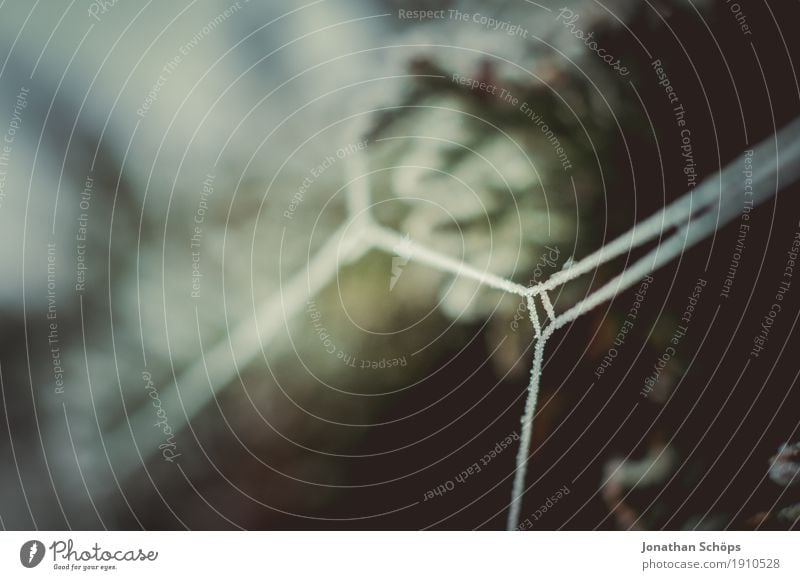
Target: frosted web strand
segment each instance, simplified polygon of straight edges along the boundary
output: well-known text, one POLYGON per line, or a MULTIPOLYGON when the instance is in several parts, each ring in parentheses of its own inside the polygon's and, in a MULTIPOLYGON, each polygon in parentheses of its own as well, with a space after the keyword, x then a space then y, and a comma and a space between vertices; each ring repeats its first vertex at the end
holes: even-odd
POLYGON ((542 329, 539 320, 534 298, 534 297, 530 295, 526 297, 526 302, 529 313, 529 317, 534 328, 535 336, 537 339, 541 338, 542 333, 542 329))
POLYGON ((545 310, 550 320, 550 322, 554 322, 556 318, 554 307, 546 291, 541 291, 537 293, 542 301, 545 310))
POLYGON ((507 520, 507 530, 515 530, 519 524, 520 514, 522 505, 533 426, 533 421, 538 401, 541 381, 544 351, 547 340, 552 333, 552 327, 548 327, 535 342, 533 359, 524 412, 520 420, 521 424, 520 442, 516 458, 516 463, 513 482, 510 507, 507 520))
MULTIPOLYGON (((742 209, 736 204, 737 198, 724 192, 741 191, 743 183, 742 176, 745 154, 741 154, 720 172, 706 179, 695 189, 633 226, 630 230, 574 264, 566 270, 556 273, 546 281, 532 287, 530 291, 551 290, 625 253, 662 235, 668 229, 687 222, 694 214, 713 208, 720 208, 732 216, 742 209)), ((775 194, 769 187, 774 181, 779 165, 785 184, 795 180, 800 162, 800 119, 797 119, 769 138, 760 143, 753 151, 754 206, 775 194), (756 192, 756 182, 761 185, 756 192)), ((718 224, 718 229, 728 221, 718 224)))
MULTIPOLYGON (((644 277, 666 264, 740 215, 743 210, 743 200, 739 196, 728 194, 719 199, 701 215, 693 217, 685 225, 615 278, 558 317, 554 323, 555 328, 560 328, 602 303, 611 299, 617 294, 640 282, 644 277)), ((796 121, 777 134, 779 151, 776 157, 774 137, 767 139, 754 150, 753 164, 758 163, 759 170, 754 172, 752 188, 753 208, 771 198, 779 188, 795 181, 800 177, 800 122, 796 121), (766 159, 759 159, 758 154, 770 156, 766 159)), ((742 191, 744 158, 740 156, 727 166, 723 173, 723 183, 728 183, 729 187, 726 191, 742 191), (736 183, 730 183, 731 175, 735 175, 736 183)), ((704 181, 698 189, 706 194, 719 177, 713 176, 704 181)), ((597 265, 603 264, 602 257, 595 253, 597 265)))
POLYGON ((392 254, 425 264, 434 269, 471 279, 491 288, 523 296, 527 295, 528 289, 524 286, 493 274, 487 271, 482 271, 463 261, 457 260, 428 248, 407 238, 401 236, 392 230, 374 224, 365 231, 366 240, 374 247, 388 253, 392 254))

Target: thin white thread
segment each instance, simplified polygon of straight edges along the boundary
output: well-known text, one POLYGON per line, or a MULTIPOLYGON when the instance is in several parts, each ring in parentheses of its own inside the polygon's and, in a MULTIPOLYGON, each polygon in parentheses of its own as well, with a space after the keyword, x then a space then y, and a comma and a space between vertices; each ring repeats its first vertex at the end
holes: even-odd
POLYGON ((542 333, 542 329, 539 320, 533 295, 527 295, 526 298, 526 302, 529 313, 529 317, 532 323, 534 329, 535 335, 537 339, 541 338, 542 333))
MULTIPOLYGON (((630 230, 574 264, 569 268, 554 274, 546 281, 531 287, 532 291, 551 290, 663 234, 667 229, 678 226, 704 210, 713 211, 723 209, 731 218, 741 210, 740 206, 723 203, 722 192, 742 190, 742 168, 744 164, 744 153, 731 162, 719 173, 706 179, 696 188, 634 226, 630 230)), ((754 190, 753 195, 754 207, 776 192, 770 190, 779 162, 784 184, 796 180, 800 155, 800 119, 797 119, 753 149, 753 159, 759 160, 753 175, 754 190)))
POLYGON ((539 394, 545 345, 553 330, 550 325, 539 338, 535 340, 534 354, 524 413, 521 418, 521 428, 520 443, 517 454, 515 472, 512 490, 510 507, 507 522, 507 530, 513 530, 518 526, 519 522, 525 483, 534 418, 539 394))
POLYGON ((510 293, 524 296, 528 293, 526 287, 488 272, 479 270, 463 261, 456 260, 446 255, 439 253, 402 236, 391 230, 379 225, 372 225, 366 229, 365 233, 367 242, 371 244, 373 248, 380 249, 388 253, 420 262, 438 270, 469 278, 487 286, 510 293))
POLYGON ((551 323, 555 321, 556 317, 555 311, 553 305, 547 292, 546 291, 542 291, 538 293, 541 299, 546 312, 549 318, 551 323))

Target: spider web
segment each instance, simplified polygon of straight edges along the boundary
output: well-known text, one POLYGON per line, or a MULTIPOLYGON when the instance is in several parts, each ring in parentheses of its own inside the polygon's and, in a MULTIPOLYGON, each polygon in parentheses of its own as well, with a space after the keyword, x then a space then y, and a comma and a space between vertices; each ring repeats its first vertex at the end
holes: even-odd
MULTIPOLYGON (((221 341, 203 354, 162 391, 162 398, 175 398, 184 413, 175 415, 173 428, 176 433, 247 366, 277 334, 282 320, 286 321, 301 310, 308 297, 316 294, 335 278, 341 266, 356 261, 370 250, 379 250, 456 276, 470 279, 490 288, 517 295, 525 299, 534 333, 534 349, 525 405, 521 420, 521 432, 506 528, 512 530, 518 527, 525 487, 533 425, 539 394, 546 343, 554 332, 639 282, 648 275, 723 227, 742 212, 741 198, 731 193, 740 191, 744 153, 720 171, 708 177, 695 188, 634 226, 625 233, 540 283, 527 287, 475 267, 420 244, 378 223, 372 218, 364 152, 348 157, 347 209, 348 219, 331 237, 340 243, 328 243, 298 272, 262 303, 252 319, 240 323, 221 341), (550 292, 634 249, 656 241, 653 248, 607 283, 593 291, 573 306, 557 315, 549 296, 550 292), (178 384, 201 384, 205 382, 210 388, 192 393, 192 398, 181 398, 178 384), (547 319, 540 322, 536 304, 538 298, 547 319)), ((767 200, 800 177, 800 119, 797 119, 753 148, 753 158, 760 160, 753 172, 753 207, 767 200)), ((150 409, 145 408, 126 418, 127 424, 110 434, 106 446, 112 454, 127 447, 134 432, 147 433, 152 422, 150 409)), ((131 462, 123 468, 122 478, 137 465, 131 462)), ((134 440, 139 456, 144 461, 141 450, 134 440)))

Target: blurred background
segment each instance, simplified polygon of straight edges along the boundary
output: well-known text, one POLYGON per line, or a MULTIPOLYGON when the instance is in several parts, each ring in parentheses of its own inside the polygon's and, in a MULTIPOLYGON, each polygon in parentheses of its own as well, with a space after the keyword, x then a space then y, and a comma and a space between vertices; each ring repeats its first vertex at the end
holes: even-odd
MULTIPOLYGON (((0 6, 0 388, 0 523, 6 529, 423 529, 500 529, 505 527, 534 338, 524 301, 406 258, 402 242, 395 253, 345 245, 367 214, 408 240, 526 286, 541 282, 670 202, 799 115, 800 100, 796 71, 798 3, 528 1, 176 1, 167 3, 75 0, 57 5, 12 1, 0 6), (353 191, 370 193, 362 207, 349 198, 353 191), (677 125, 676 106, 685 110, 686 127, 677 125)), ((800 214, 796 188, 777 184, 778 196, 752 213, 744 239, 739 219, 629 291, 557 333, 549 342, 522 513, 525 529, 790 529, 800 515, 798 489, 797 290, 788 284, 761 353, 751 354, 785 275, 800 214), (680 322, 699 278, 706 282, 687 332, 655 380, 647 382, 680 322)), ((554 292, 556 312, 572 306, 641 255, 637 250, 554 292)))

